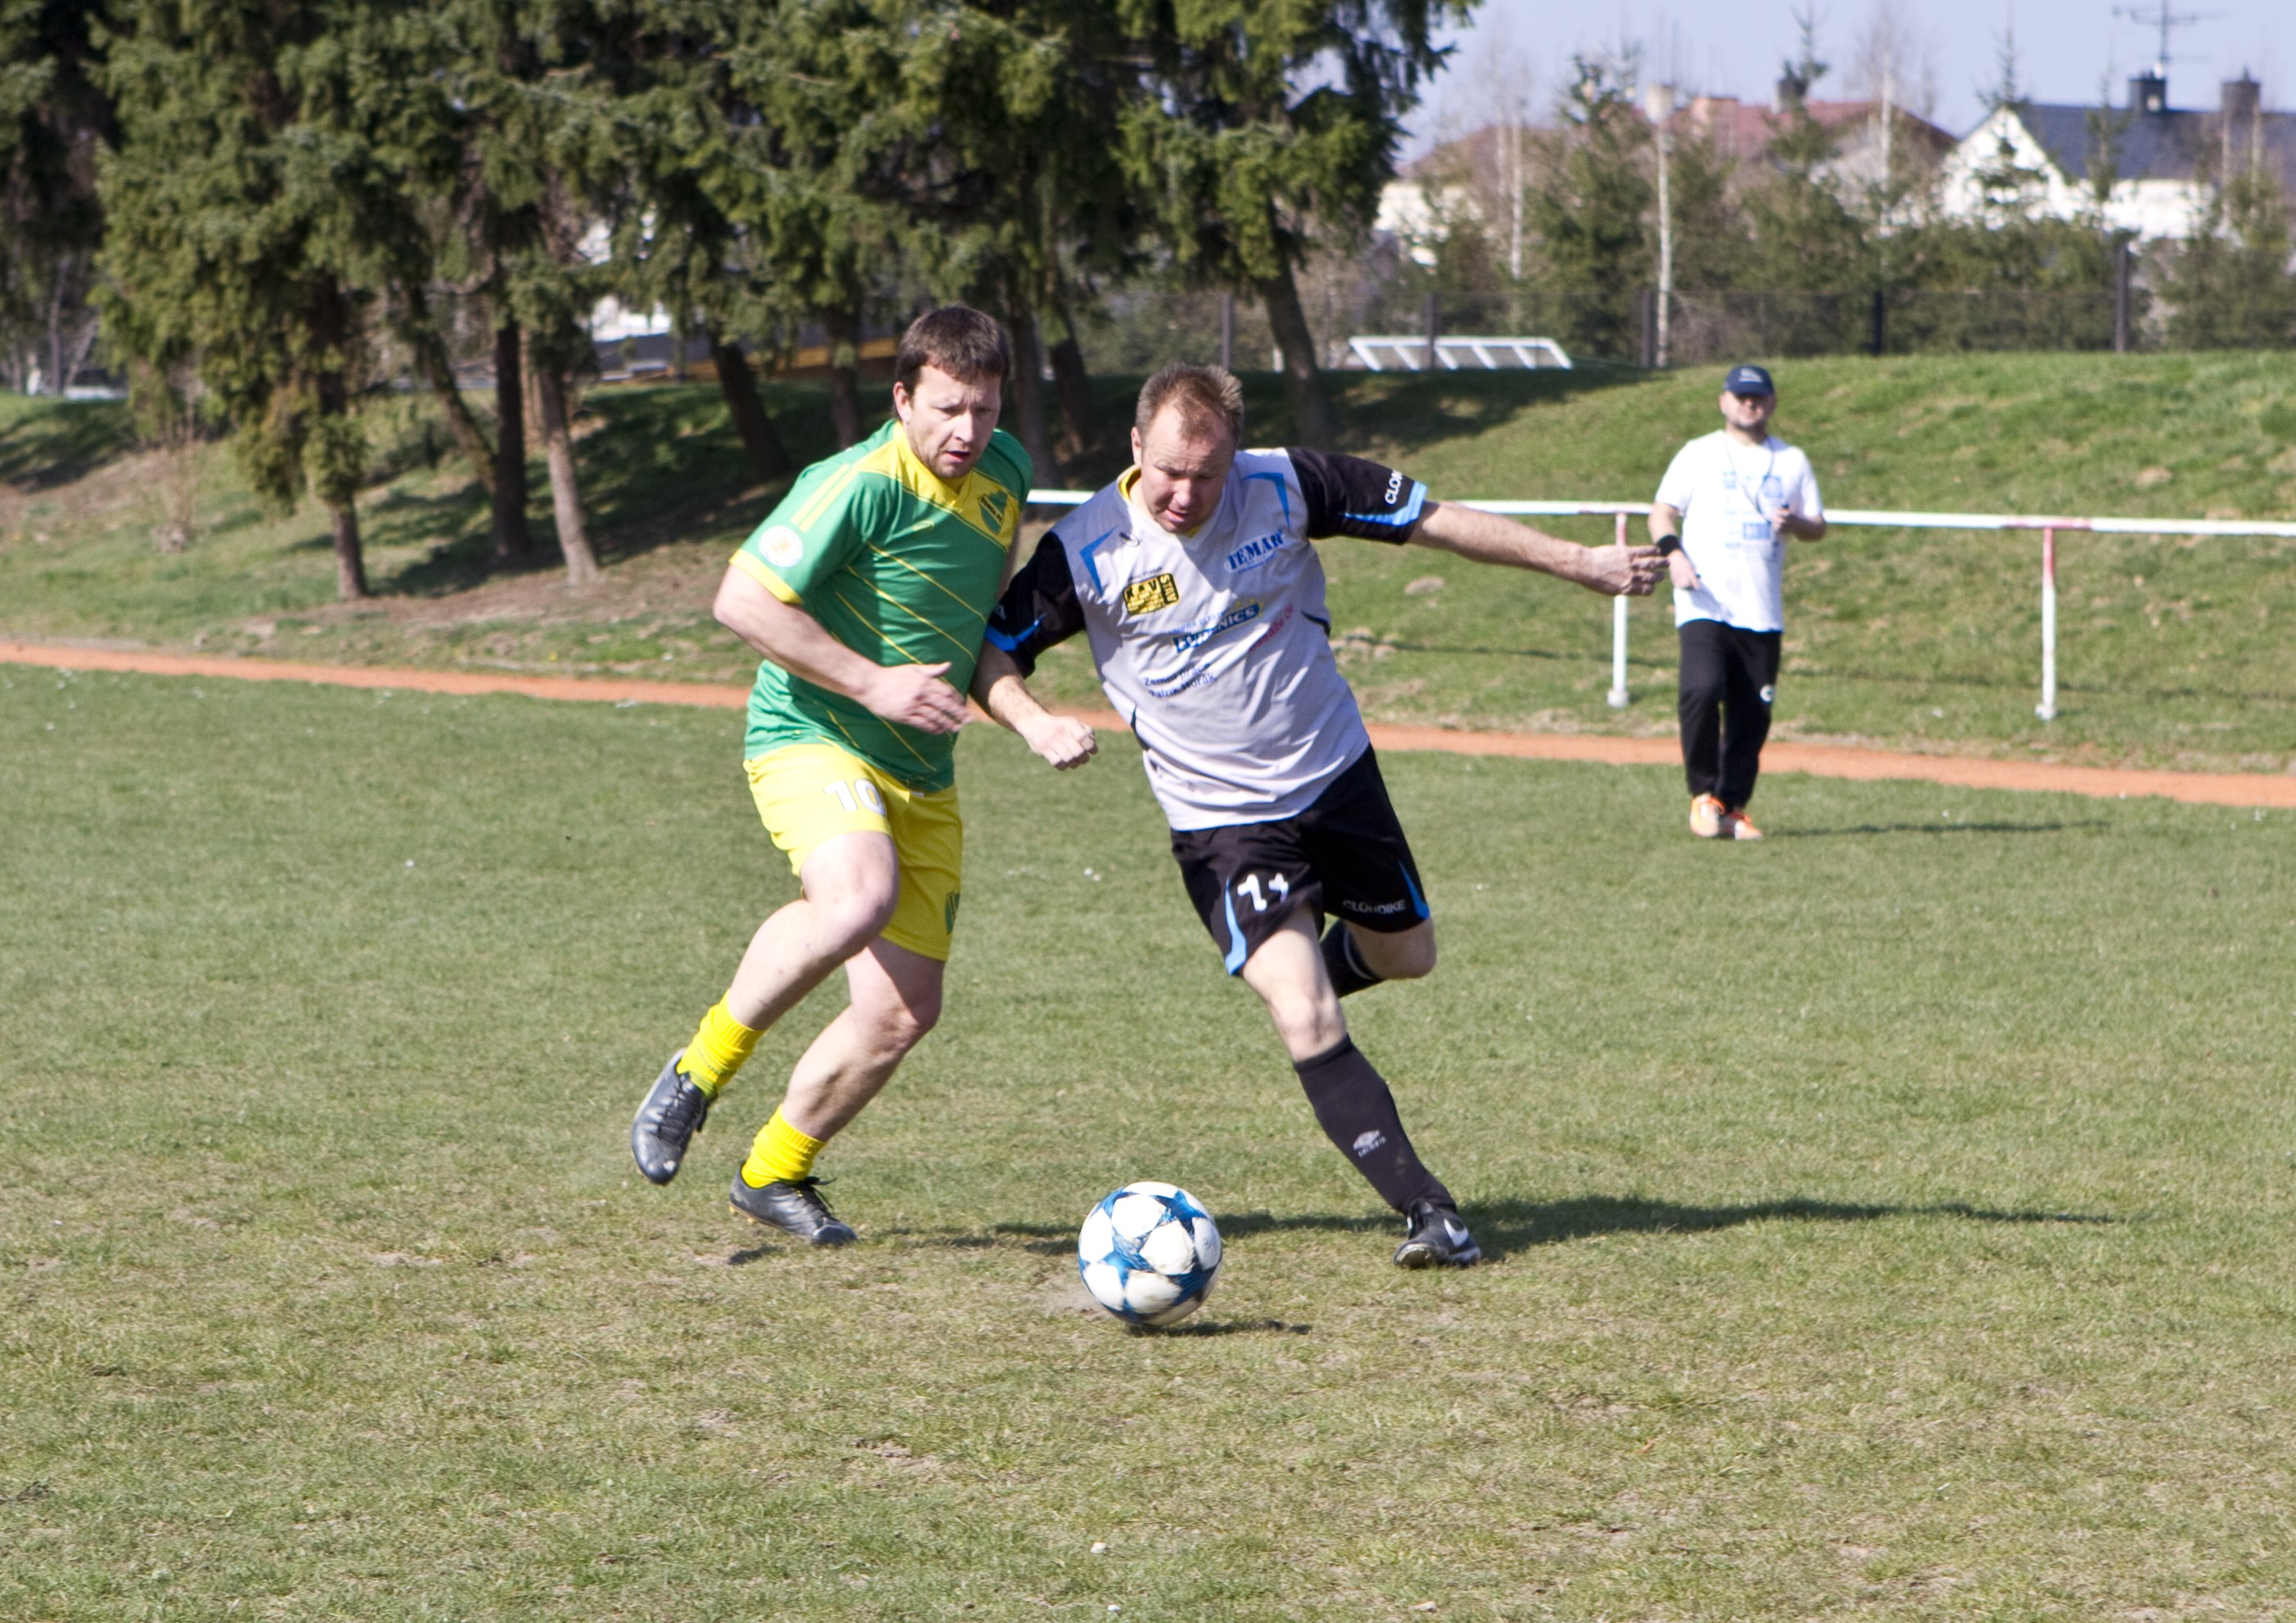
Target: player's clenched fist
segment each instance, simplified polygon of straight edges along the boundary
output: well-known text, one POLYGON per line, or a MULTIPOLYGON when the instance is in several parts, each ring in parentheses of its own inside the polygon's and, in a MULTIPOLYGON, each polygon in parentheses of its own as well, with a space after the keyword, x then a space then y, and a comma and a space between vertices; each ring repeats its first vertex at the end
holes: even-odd
POLYGON ((1032 719, 1021 731, 1025 741, 1035 754, 1057 769, 1069 770, 1085 764, 1096 753, 1096 739, 1091 726, 1077 718, 1046 713, 1040 720, 1032 719))
POLYGON ((882 668, 857 697, 873 713, 885 719, 932 734, 955 733, 967 716, 964 698, 941 677, 950 668, 947 661, 927 665, 909 665, 882 668))

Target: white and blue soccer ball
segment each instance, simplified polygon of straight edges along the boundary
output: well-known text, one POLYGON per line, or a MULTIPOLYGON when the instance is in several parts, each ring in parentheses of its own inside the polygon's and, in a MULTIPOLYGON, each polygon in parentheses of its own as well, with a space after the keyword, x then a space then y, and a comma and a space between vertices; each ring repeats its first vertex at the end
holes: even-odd
POLYGON ((1130 1324, 1157 1328, 1179 1322, 1201 1306, 1215 1283, 1222 1258, 1222 1242, 1210 1215, 1191 1195, 1169 1183, 1143 1181, 1131 1184, 1105 1196, 1086 1217, 1078 1238, 1078 1265, 1085 1289, 1103 1309, 1130 1324))

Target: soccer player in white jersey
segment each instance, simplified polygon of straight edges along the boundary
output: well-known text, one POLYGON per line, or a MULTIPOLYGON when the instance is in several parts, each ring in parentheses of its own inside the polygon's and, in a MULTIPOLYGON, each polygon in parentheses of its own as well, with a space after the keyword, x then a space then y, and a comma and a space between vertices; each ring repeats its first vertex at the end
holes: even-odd
POLYGON ((1649 519, 1650 534, 1669 561, 1680 648, 1678 708, 1680 735, 1691 804, 1688 826, 1701 837, 1759 840, 1763 833, 1746 814, 1770 723, 1781 654, 1783 571, 1786 539, 1821 540, 1827 531, 1817 484, 1806 455, 1767 432, 1776 402, 1772 378, 1761 366, 1740 365, 1727 373, 1718 403, 1726 427, 1683 446, 1661 479, 1649 519))
POLYGON ((1138 738, 1187 890, 1225 962, 1265 1002, 1323 1130, 1406 1223, 1395 1261, 1406 1267, 1472 1265, 1481 1254, 1448 1192, 1414 1152, 1387 1083, 1350 1040, 1339 999, 1382 980, 1423 977, 1435 964, 1435 941, 1426 890, 1379 773, 1364 724, 1330 645, 1324 571, 1312 542, 1334 536, 1429 545, 1475 561, 1538 570, 1608 594, 1649 593, 1663 563, 1655 548, 1583 547, 1494 516, 1431 500, 1421 484, 1378 463, 1307 449, 1239 450, 1242 399, 1234 378, 1219 368, 1174 365, 1151 378, 1141 393, 1132 439, 1136 465, 1054 527, 992 611, 971 693, 1056 767, 1082 765, 1095 747, 1088 730, 1041 709, 1023 681, 1046 648, 1085 631, 1106 693, 1138 738))

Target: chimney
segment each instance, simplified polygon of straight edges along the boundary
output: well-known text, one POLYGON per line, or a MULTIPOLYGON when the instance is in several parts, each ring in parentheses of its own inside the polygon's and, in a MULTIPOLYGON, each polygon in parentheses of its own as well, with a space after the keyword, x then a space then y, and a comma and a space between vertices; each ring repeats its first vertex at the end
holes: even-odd
POLYGON ((1808 82, 1797 74, 1787 72, 1776 80, 1773 111, 1781 115, 1801 107, 1808 87, 1808 82))
POLYGON ((2162 113, 2168 111, 2166 81, 2164 73, 2156 66, 2153 70, 2130 77, 2128 82, 2129 94, 2129 111, 2148 114, 2162 113))
POLYGON ((2252 122, 2257 119, 2260 107, 2260 85, 2245 70, 2239 79, 2222 82, 2220 109, 2224 122, 2229 127, 2252 122))

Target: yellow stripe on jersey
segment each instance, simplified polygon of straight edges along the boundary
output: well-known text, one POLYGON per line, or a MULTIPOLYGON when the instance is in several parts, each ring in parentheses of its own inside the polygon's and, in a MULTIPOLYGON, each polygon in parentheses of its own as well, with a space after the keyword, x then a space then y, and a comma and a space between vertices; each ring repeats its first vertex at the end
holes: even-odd
POLYGON ((779 601, 792 606, 801 606, 800 597, 771 568, 753 554, 744 550, 736 552, 731 561, 733 565, 755 579, 779 601))

